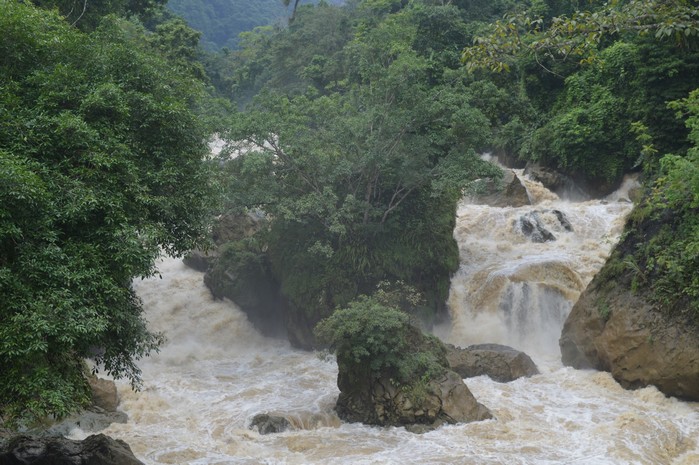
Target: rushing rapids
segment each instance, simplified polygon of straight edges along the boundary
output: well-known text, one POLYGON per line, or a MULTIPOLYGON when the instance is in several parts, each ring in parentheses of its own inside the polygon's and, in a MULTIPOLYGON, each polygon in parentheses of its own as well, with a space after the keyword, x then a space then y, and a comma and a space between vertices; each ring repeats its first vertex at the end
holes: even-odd
MULTIPOLYGON (((501 342, 530 351, 543 374, 501 385, 483 376, 466 380, 475 397, 492 411, 496 419, 462 425, 450 425, 419 436, 400 428, 381 428, 341 423, 332 411, 338 392, 336 385, 337 368, 333 359, 295 350, 286 343, 260 336, 233 303, 213 300, 202 282, 202 274, 186 268, 179 260, 167 259, 160 264, 161 277, 134 283, 153 329, 165 332, 168 339, 161 352, 141 362, 144 384, 142 391, 133 393, 127 383, 119 383, 122 410, 130 416, 127 424, 112 424, 105 433, 128 442, 136 455, 147 464, 328 464, 665 464, 686 465, 699 463, 699 405, 666 398, 653 387, 630 392, 623 389, 606 373, 574 370, 560 366, 557 344, 561 324, 581 290, 602 265, 619 233, 630 204, 613 199, 573 204, 563 202, 537 184, 527 185, 534 205, 515 209, 461 204, 455 234, 462 251, 462 267, 453 280, 450 301, 454 322, 440 333, 448 341, 463 346, 480 342, 501 342), (247 427, 257 413, 279 414, 289 418, 294 428, 279 434, 261 435, 247 427), (556 237, 554 241, 534 242, 522 233, 520 217, 536 210, 540 225, 556 237), (572 228, 566 229, 552 209, 562 212, 572 228)), ((76 439, 88 434, 78 429, 71 432, 76 439)))

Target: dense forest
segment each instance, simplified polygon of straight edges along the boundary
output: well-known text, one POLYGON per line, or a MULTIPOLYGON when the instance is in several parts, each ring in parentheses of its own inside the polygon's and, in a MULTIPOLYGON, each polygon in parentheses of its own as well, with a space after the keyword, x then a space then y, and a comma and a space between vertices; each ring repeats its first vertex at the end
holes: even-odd
MULTIPOLYGON (((450 278, 458 266, 458 251, 452 235, 456 203, 465 192, 477 192, 501 177, 500 169, 482 160, 478 154, 493 151, 512 164, 539 163, 570 177, 590 195, 602 195, 614 189, 628 171, 640 172, 648 192, 631 221, 659 217, 658 233, 651 242, 641 238, 619 266, 637 269, 639 285, 651 290, 660 307, 696 319, 699 288, 699 8, 689 0, 625 0, 611 3, 558 0, 353 0, 297 5, 290 22, 246 30, 237 39, 225 32, 273 18, 262 1, 245 3, 250 22, 238 15, 235 24, 226 22, 243 2, 228 2, 224 12, 215 3, 171 1, 171 9, 188 18, 189 24, 165 8, 163 1, 0 0, 0 373, 0 421, 10 424, 71 412, 87 401, 84 358, 90 358, 112 375, 139 383, 138 359, 157 349, 164 335, 148 332, 131 280, 156 274, 155 259, 163 251, 176 256, 206 246, 213 217, 257 213, 267 220, 255 235, 224 244, 217 266, 236 278, 239 290, 265 282, 283 302, 282 317, 294 330, 293 343, 313 347, 313 327, 340 307, 365 316, 379 305, 401 308, 424 327, 446 317, 445 304, 450 278), (207 142, 216 133, 227 143, 219 160, 209 158, 207 142)), ((341 325, 324 331, 329 343, 339 345, 342 329, 341 325)), ((387 338, 369 351, 375 359, 396 341, 387 338)))

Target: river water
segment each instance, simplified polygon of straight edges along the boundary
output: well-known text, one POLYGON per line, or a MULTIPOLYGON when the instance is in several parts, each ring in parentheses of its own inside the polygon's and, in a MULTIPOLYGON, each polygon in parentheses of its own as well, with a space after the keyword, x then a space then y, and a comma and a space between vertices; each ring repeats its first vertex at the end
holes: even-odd
MULTIPOLYGON (((535 183, 526 183, 534 206, 515 208, 495 208, 462 202, 458 209, 455 236, 462 250, 462 266, 453 279, 449 302, 454 324, 437 330, 441 338, 461 346, 484 342, 501 342, 529 351, 543 374, 505 384, 494 382, 484 376, 465 380, 475 397, 493 412, 495 420, 445 427, 419 436, 398 428, 383 428, 341 423, 332 410, 338 391, 336 385, 337 367, 332 357, 292 349, 286 342, 262 337, 231 301, 214 301, 203 284, 202 274, 185 267, 179 260, 164 259, 159 267, 162 276, 133 283, 143 302, 152 329, 165 332, 168 339, 160 352, 142 361, 143 390, 133 393, 127 383, 118 382, 121 409, 130 416, 127 424, 112 424, 104 433, 127 441, 138 458, 147 464, 557 464, 699 464, 699 405, 665 397, 653 387, 632 391, 623 390, 608 373, 570 369, 560 364, 557 343, 563 320, 584 287, 603 264, 622 227, 623 218, 631 209, 623 191, 607 201, 565 203, 535 183), (295 429, 280 434, 262 435, 247 428, 252 417, 259 413, 282 414, 291 420, 295 429), (557 239, 539 244, 522 234, 522 217, 534 217, 557 239), (553 211, 561 212, 570 225, 569 231, 553 211)), ((90 433, 76 429, 71 434, 78 439, 90 433)))

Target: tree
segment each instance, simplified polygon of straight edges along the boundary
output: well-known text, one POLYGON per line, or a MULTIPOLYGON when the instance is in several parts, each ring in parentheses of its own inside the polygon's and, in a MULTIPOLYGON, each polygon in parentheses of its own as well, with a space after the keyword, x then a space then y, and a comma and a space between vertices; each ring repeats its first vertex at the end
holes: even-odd
POLYGON ((459 79, 434 85, 430 57, 419 56, 412 48, 416 28, 408 24, 408 15, 392 19, 344 47, 351 66, 338 86, 323 93, 313 89, 294 97, 269 92, 261 94, 248 109, 237 116, 227 136, 232 146, 248 153, 229 163, 232 174, 229 193, 231 205, 262 209, 272 217, 268 251, 274 272, 295 313, 307 316, 310 326, 359 294, 373 289, 380 280, 402 280, 425 294, 431 317, 443 310, 450 277, 458 264, 458 251, 452 237, 455 205, 463 190, 478 178, 498 176, 499 170, 479 159, 475 151, 486 146, 490 121, 470 103, 472 95, 459 79))
POLYGON ((89 36, 73 28, 54 13, 43 11, 21 2, 0 2, 0 231, 0 420, 9 423, 50 415, 61 416, 77 408, 87 399, 84 358, 89 357, 117 378, 126 377, 137 387, 140 373, 135 361, 157 348, 163 336, 148 331, 139 299, 131 288, 131 279, 155 274, 154 262, 161 252, 179 255, 199 244, 205 222, 206 174, 201 160, 206 151, 206 133, 192 109, 201 93, 201 82, 179 73, 149 46, 139 25, 108 16, 89 36))
POLYGON ((548 20, 533 12, 511 14, 491 25, 489 33, 475 39, 474 44, 463 50, 462 59, 469 70, 484 68, 497 72, 510 70, 514 57, 523 54, 531 54, 542 67, 547 60, 562 60, 575 59, 588 62, 594 59, 598 46, 613 37, 628 33, 644 36, 653 35, 658 39, 669 39, 680 45, 685 45, 699 36, 699 9, 691 0, 630 0, 609 2, 596 9, 579 10, 569 15, 558 16, 548 20))
MULTIPOLYGON (((294 20, 296 15, 296 11, 300 0, 294 0, 292 11, 292 12, 289 18, 289 23, 292 23, 294 20)), ((288 8, 291 2, 291 0, 282 0, 283 5, 288 8)))

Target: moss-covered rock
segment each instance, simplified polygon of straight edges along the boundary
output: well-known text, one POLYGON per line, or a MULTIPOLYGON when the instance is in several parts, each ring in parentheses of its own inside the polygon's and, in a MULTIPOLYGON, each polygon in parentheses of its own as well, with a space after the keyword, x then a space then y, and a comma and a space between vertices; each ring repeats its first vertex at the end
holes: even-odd
POLYGON ((428 429, 447 423, 478 421, 492 417, 488 409, 476 401, 459 375, 449 369, 445 346, 436 338, 425 334, 410 324, 408 315, 396 309, 384 306, 375 299, 363 297, 321 322, 316 329, 319 339, 328 343, 337 354, 339 395, 336 405, 337 414, 346 421, 385 426, 425 425, 428 429))

